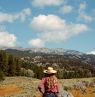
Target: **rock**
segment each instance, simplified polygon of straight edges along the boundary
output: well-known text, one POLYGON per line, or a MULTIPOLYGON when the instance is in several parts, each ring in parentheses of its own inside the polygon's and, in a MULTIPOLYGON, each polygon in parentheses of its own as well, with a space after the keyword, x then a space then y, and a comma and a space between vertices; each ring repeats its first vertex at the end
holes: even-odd
POLYGON ((62 93, 59 94, 59 97, 75 97, 69 92, 64 90, 60 92, 62 93))

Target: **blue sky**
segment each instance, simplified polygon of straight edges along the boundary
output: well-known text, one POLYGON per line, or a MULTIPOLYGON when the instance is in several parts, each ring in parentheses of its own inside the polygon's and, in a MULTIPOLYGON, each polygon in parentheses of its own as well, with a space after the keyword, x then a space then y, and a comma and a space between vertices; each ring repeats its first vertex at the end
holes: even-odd
POLYGON ((95 28, 95 0, 0 0, 0 47, 23 47, 27 48, 32 47, 37 47, 56 48, 60 48, 77 50, 82 52, 86 52, 95 53, 95 28))

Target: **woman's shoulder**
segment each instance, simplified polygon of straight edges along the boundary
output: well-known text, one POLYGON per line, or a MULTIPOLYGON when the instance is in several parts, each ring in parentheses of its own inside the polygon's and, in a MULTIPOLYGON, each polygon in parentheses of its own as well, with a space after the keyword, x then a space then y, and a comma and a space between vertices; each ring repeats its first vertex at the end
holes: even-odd
POLYGON ((40 80, 45 81, 47 80, 47 77, 44 77, 40 80))

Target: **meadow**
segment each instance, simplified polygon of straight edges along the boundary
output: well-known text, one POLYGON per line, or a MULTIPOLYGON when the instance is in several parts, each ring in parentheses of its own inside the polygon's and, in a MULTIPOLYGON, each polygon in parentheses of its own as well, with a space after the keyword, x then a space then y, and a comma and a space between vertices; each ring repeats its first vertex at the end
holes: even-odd
MULTIPOLYGON (((29 77, 6 77, 5 80, 0 82, 0 97, 41 97, 41 95, 38 90, 37 87, 40 80, 29 77)), ((95 78, 81 78, 79 79, 63 79, 59 80, 60 86, 61 96, 65 90, 66 91, 69 93, 69 92, 75 97, 95 97, 95 78)))

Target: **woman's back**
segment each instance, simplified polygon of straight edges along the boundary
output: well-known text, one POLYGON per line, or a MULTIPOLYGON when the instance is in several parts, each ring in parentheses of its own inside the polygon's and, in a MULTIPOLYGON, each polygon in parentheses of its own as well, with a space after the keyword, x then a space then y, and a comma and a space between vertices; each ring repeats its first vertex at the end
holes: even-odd
POLYGON ((45 86, 45 92, 50 92, 48 91, 54 92, 58 92, 58 81, 55 75, 51 75, 51 76, 45 78, 45 83, 44 88, 45 86))
POLYGON ((55 77, 55 73, 58 72, 51 67, 49 67, 47 68, 49 69, 44 71, 45 75, 44 79, 43 77, 42 80, 40 82, 39 87, 38 85, 39 90, 43 95, 43 97, 57 97, 57 95, 59 92, 58 84, 58 80, 56 76, 55 77))

